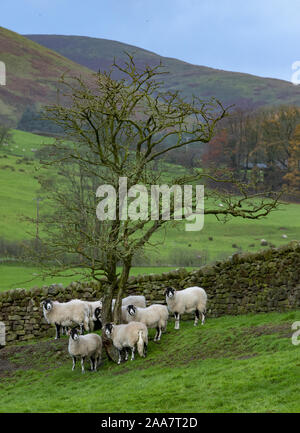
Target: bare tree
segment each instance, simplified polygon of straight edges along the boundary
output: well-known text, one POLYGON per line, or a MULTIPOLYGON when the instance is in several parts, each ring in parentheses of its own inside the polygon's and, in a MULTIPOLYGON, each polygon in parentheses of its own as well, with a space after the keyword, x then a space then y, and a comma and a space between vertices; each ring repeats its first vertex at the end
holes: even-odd
MULTIPOLYGON (((54 209, 43 220, 43 247, 39 251, 37 259, 42 262, 53 265, 52 275, 66 269, 78 269, 83 274, 89 273, 96 280, 105 275, 108 281, 103 298, 103 321, 111 320, 111 297, 117 296, 112 320, 119 324, 121 317, 121 302, 130 272, 133 256, 149 244, 152 234, 166 225, 168 219, 164 219, 160 209, 158 219, 142 218, 145 207, 140 210, 140 217, 134 220, 122 216, 123 203, 120 179, 126 178, 128 190, 136 184, 142 184, 149 193, 152 186, 160 183, 162 172, 154 163, 169 152, 182 148, 192 143, 207 143, 212 139, 216 124, 227 115, 227 111, 218 100, 202 101, 195 97, 189 102, 181 98, 178 92, 162 92, 162 84, 158 79, 162 76, 161 65, 138 70, 132 56, 128 54, 128 61, 123 68, 114 63, 112 70, 122 71, 124 79, 113 80, 110 73, 96 73, 92 84, 87 84, 77 77, 72 79, 62 78, 61 83, 66 88, 64 96, 69 100, 68 106, 58 105, 46 107, 47 116, 65 131, 65 139, 57 141, 47 152, 44 164, 53 166, 57 173, 47 187, 48 209, 54 209), (96 217, 96 209, 100 199, 94 195, 100 185, 110 185, 116 193, 115 197, 114 218, 100 221, 96 217), (122 265, 122 272, 117 273, 117 264, 122 265)), ((219 219, 226 219, 230 216, 255 219, 265 216, 278 206, 279 194, 265 199, 263 194, 249 195, 248 186, 224 173, 209 174, 195 168, 186 176, 174 178, 167 183, 170 188, 174 185, 184 186, 207 180, 223 185, 232 185, 231 195, 226 188, 211 192, 210 206, 204 209, 204 214, 214 214, 219 219)), ((172 192, 170 218, 175 218, 175 200, 172 192)), ((136 197, 128 197, 128 206, 135 203, 136 197)), ((150 210, 150 203, 146 203, 146 210, 150 210)), ((43 186, 47 183, 44 178, 43 186)))

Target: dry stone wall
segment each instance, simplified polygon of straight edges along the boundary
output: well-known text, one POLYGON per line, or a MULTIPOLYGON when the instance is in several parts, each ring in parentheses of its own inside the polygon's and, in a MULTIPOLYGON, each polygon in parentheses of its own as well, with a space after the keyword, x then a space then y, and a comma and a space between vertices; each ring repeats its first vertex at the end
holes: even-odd
MULTIPOLYGON (((183 267, 168 273, 143 275, 128 278, 127 294, 144 294, 149 304, 156 302, 165 303, 164 290, 166 286, 172 286, 177 289, 181 289, 191 286, 198 285, 204 288, 208 293, 207 317, 216 317, 227 314, 233 315, 250 313, 291 310, 300 308, 300 242, 294 241, 282 247, 269 249, 253 254, 235 254, 225 261, 202 267, 188 273, 183 267)), ((40 304, 43 299, 50 298, 62 302, 77 298, 85 300, 96 300, 102 296, 103 288, 107 283, 104 278, 101 282, 73 283, 66 287, 59 284, 54 284, 50 286, 37 287, 27 290, 22 288, 0 293, 0 322, 5 325, 6 339, 6 344, 21 340, 27 340, 48 335, 53 337, 55 333, 54 328, 45 322, 40 304)))

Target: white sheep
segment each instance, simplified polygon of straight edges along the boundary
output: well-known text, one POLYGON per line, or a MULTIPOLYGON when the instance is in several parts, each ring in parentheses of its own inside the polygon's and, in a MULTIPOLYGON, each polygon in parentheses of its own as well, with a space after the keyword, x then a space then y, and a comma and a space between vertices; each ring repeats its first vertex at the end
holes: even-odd
POLYGON ((83 333, 83 328, 87 331, 89 331, 90 313, 90 307, 83 301, 76 299, 63 303, 46 299, 41 304, 43 307, 43 313, 46 321, 50 324, 55 324, 56 328, 56 334, 55 339, 60 338, 60 331, 61 327, 68 327, 76 325, 80 325, 81 333, 83 333))
POLYGON ((195 318, 194 325, 197 326, 199 318, 199 312, 202 316, 202 325, 204 324, 205 318, 204 314, 206 311, 207 295, 204 289, 198 286, 194 286, 181 290, 177 291, 171 287, 167 287, 165 291, 166 299, 167 304, 170 312, 173 312, 175 317, 175 329, 179 329, 180 315, 186 313, 195 312, 195 318))
MULTIPOLYGON (((144 308, 146 307, 146 300, 144 296, 142 295, 131 295, 122 299, 122 306, 124 306, 133 305, 137 307, 144 308)), ((114 308, 115 302, 117 300, 113 299, 112 302, 112 309, 114 308)))
POLYGON ((82 373, 85 373, 84 366, 84 361, 86 357, 90 357, 91 366, 91 370, 96 372, 99 365, 101 361, 102 347, 102 340, 101 336, 92 333, 85 335, 79 335, 77 328, 70 329, 70 333, 68 350, 73 360, 72 371, 75 369, 76 361, 76 357, 81 357, 81 363, 82 373))
POLYGON ((158 304, 154 304, 146 308, 142 308, 136 307, 132 305, 127 306, 127 322, 135 321, 144 323, 148 328, 156 328, 156 334, 153 341, 159 341, 161 337, 162 330, 166 329, 169 314, 166 306, 158 304))
POLYGON ((128 324, 115 325, 112 323, 107 323, 105 326, 105 333, 108 338, 112 339, 113 345, 118 349, 119 353, 118 364, 120 364, 121 360, 121 356, 122 348, 126 350, 125 362, 128 358, 127 349, 131 349, 131 361, 134 360, 135 345, 137 348, 138 352, 141 357, 145 357, 147 352, 148 338, 148 332, 147 327, 142 323, 136 322, 132 322, 128 324))
MULTIPOLYGON (((102 302, 101 300, 97 301, 88 301, 80 300, 88 305, 89 309, 89 329, 92 331, 96 330, 101 329, 102 325, 99 327, 101 322, 99 312, 96 318, 95 314, 95 310, 98 309, 102 310, 102 302)), ((63 335, 68 333, 68 327, 62 327, 61 330, 61 334, 63 335)))
MULTIPOLYGON (((91 302, 85 301, 92 309, 90 315, 91 316, 90 323, 90 330, 95 331, 93 330, 98 330, 102 328, 102 318, 101 320, 102 312, 102 300, 98 300, 100 301, 95 301, 91 302)), ((144 296, 140 295, 131 295, 122 299, 122 323, 127 323, 127 312, 126 305, 133 304, 142 307, 146 307, 146 300, 144 296)), ((113 312, 114 305, 116 300, 114 298, 112 301, 112 310, 113 312)))
MULTIPOLYGON (((130 295, 130 296, 123 298, 122 301, 121 313, 122 317, 122 323, 128 323, 127 320, 127 306, 129 305, 133 305, 137 307, 144 308, 146 307, 146 300, 144 296, 140 295, 130 295)), ((112 313, 113 311, 116 299, 112 299, 112 313)))

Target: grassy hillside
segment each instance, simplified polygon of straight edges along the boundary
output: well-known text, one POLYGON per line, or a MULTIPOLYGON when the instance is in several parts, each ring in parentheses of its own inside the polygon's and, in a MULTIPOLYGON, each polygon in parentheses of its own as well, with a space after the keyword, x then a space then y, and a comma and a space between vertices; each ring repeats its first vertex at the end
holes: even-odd
POLYGON ((290 104, 300 105, 300 88, 287 81, 268 78, 263 78, 248 74, 232 72, 194 65, 173 58, 163 57, 149 51, 130 45, 110 40, 78 36, 50 35, 26 35, 27 38, 55 51, 68 58, 95 71, 102 70, 109 70, 115 58, 117 63, 123 64, 125 57, 125 51, 134 54, 137 66, 142 68, 146 65, 157 65, 161 61, 170 74, 166 77, 164 86, 166 90, 178 90, 186 96, 196 95, 203 98, 217 97, 225 105, 237 104, 239 106, 262 106, 267 105, 290 104))
POLYGON ((1 27, 0 28, 0 44, 1 60, 6 64, 6 86, 0 86, 0 121, 10 125, 15 125, 26 106, 36 104, 41 105, 55 103, 57 99, 57 82, 63 73, 69 72, 72 75, 80 75, 88 80, 90 79, 92 73, 88 69, 69 60, 54 52, 16 33, 1 27))
POLYGON ((172 318, 160 343, 153 343, 155 330, 151 330, 147 358, 141 359, 137 354, 135 360, 117 365, 104 358, 96 374, 86 371, 83 375, 78 362, 75 372, 71 370, 72 361, 67 351, 68 340, 66 336, 59 341, 46 339, 9 346, 1 350, 0 380, 0 412, 46 412, 151 413, 252 412, 300 412, 299 393, 299 347, 291 343, 291 324, 300 319, 299 312, 252 314, 244 316, 226 316, 216 319, 207 318, 205 326, 194 327, 192 321, 182 322, 180 331, 174 330, 174 323, 172 318))
POLYGON ((23 216, 30 217, 34 217, 36 213, 36 199, 39 189, 39 185, 36 176, 40 171, 38 161, 33 159, 35 151, 44 145, 53 142, 53 138, 45 137, 17 130, 13 130, 13 143, 0 152, 0 182, 1 186, 0 193, 0 202, 6 205, 0 207, 0 237, 10 240, 18 240, 27 239, 31 236, 26 232, 31 228, 29 224, 22 220, 23 216))

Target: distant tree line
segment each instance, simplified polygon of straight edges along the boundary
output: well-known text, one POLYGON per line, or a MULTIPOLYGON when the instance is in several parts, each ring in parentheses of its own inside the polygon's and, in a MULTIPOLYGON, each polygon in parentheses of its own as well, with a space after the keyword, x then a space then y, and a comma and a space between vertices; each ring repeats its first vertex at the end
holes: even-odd
POLYGON ((298 107, 283 106, 276 108, 249 112, 241 110, 237 110, 230 116, 223 120, 214 137, 205 147, 205 151, 201 154, 201 167, 213 172, 221 168, 225 168, 232 172, 234 177, 248 183, 252 182, 257 190, 267 188, 276 191, 285 185, 290 193, 300 194, 300 111, 298 107))
MULTIPOLYGON (((235 178, 245 182, 252 182, 257 190, 267 188, 277 192, 284 184, 292 194, 300 194, 300 108, 292 106, 281 106, 274 108, 254 110, 238 109, 232 112, 230 116, 224 118, 220 123, 212 140, 207 144, 193 143, 182 148, 172 150, 163 158, 168 162, 181 165, 189 169, 200 167, 214 173, 221 168, 229 170, 235 178)), ((26 108, 17 126, 19 130, 52 135, 59 135, 63 133, 61 126, 45 118, 43 112, 38 110, 36 106, 26 108)), ((10 139, 9 129, 0 126, 0 147, 10 139)), ((172 135, 169 140, 165 140, 164 146, 172 146, 172 135)))

